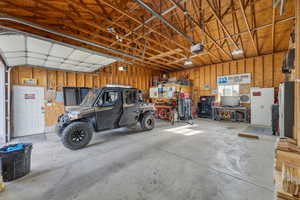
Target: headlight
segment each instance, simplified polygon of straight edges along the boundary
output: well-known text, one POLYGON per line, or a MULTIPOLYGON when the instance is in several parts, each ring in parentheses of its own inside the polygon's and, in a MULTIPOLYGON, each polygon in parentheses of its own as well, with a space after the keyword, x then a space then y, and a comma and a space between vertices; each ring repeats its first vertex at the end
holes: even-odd
POLYGON ((68 113, 68 118, 69 116, 70 120, 74 120, 79 118, 79 114, 81 114, 77 111, 71 111, 68 113))

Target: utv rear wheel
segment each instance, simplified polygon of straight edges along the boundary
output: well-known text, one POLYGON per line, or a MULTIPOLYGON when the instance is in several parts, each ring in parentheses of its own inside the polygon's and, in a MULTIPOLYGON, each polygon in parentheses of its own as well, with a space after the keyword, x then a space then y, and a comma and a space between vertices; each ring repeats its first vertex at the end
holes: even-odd
POLYGON ((155 120, 153 115, 154 114, 148 113, 144 115, 141 121, 141 126, 143 130, 152 130, 155 126, 155 120))
POLYGON ((84 147, 89 143, 92 138, 93 133, 93 129, 88 123, 82 122, 74 122, 69 125, 63 130, 61 139, 64 146, 69 149, 74 150, 80 149, 84 147))

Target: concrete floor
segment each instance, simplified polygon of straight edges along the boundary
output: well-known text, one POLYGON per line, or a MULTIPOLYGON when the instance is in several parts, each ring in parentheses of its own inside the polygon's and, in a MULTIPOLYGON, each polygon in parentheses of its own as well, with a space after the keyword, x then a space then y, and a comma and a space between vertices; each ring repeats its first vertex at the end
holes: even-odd
POLYGON ((106 200, 188 200, 192 199, 199 200, 273 200, 273 183, 272 179, 275 137, 263 135, 257 140, 238 137, 237 134, 249 125, 245 124, 196 119, 193 126, 180 123, 172 126, 165 122, 158 122, 156 129, 149 132, 131 132, 126 129, 121 129, 95 134, 92 142, 87 148, 77 151, 71 151, 63 147, 56 135, 48 134, 39 138, 26 138, 22 140, 34 141, 34 147, 32 155, 32 172, 24 178, 6 184, 6 191, 0 194, 0 200, 67 200, 71 199, 106 200))

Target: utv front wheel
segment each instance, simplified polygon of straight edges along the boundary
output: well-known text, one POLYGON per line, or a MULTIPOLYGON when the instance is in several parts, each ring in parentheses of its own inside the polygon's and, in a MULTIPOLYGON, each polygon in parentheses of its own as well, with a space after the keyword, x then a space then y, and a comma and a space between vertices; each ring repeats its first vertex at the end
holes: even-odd
POLYGON ((152 130, 155 126, 155 120, 153 115, 154 114, 148 113, 144 115, 141 121, 141 126, 143 130, 152 130))
POLYGON ((92 139, 93 131, 92 127, 87 123, 83 122, 74 122, 69 125, 63 130, 61 139, 64 146, 69 149, 74 150, 80 149, 86 146, 90 141, 92 139))

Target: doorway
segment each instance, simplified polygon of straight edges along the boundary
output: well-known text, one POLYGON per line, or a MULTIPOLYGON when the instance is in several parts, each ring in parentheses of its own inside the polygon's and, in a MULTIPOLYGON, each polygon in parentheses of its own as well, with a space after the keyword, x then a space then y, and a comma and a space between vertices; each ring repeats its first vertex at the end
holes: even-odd
POLYGON ((43 133, 45 129, 44 98, 44 87, 20 86, 13 86, 13 137, 17 137, 30 135, 43 133))

